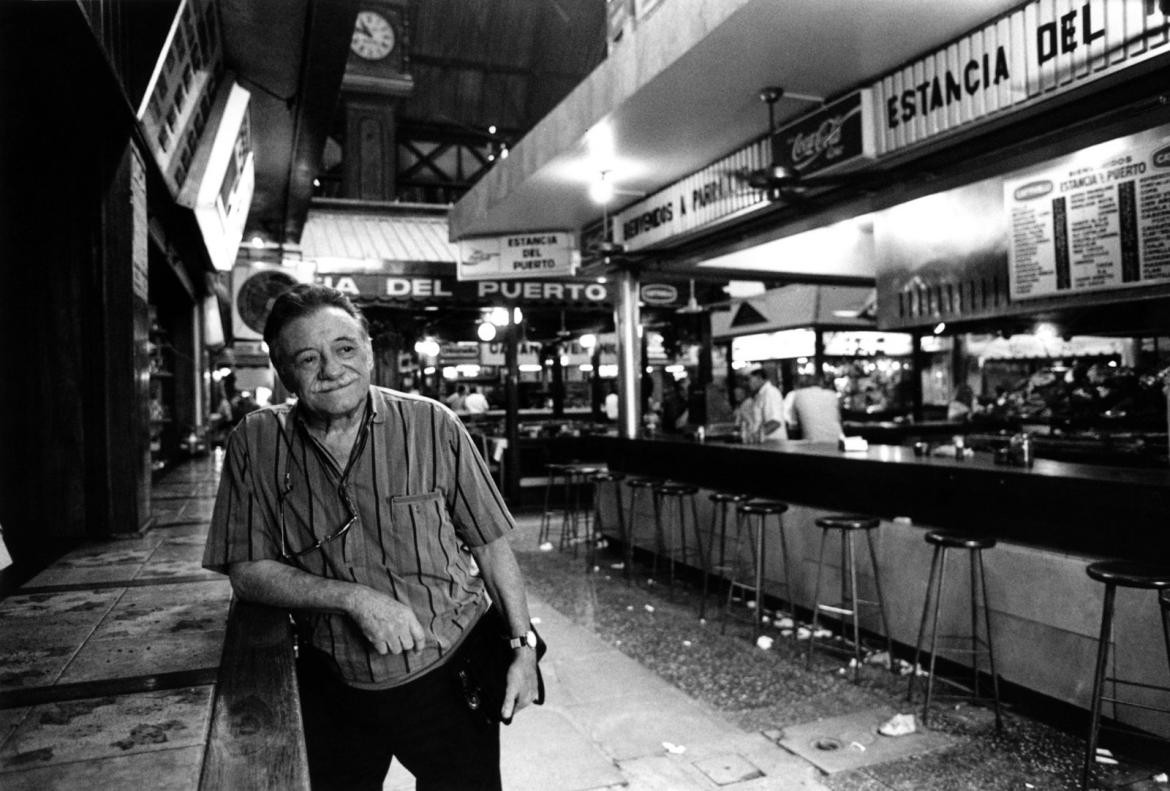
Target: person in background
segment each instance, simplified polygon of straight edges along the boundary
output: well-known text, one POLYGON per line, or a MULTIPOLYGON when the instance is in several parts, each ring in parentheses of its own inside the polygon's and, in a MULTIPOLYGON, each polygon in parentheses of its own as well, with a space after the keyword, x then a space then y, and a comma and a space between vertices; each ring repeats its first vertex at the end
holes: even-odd
POLYGON ((467 387, 460 383, 456 388, 443 402, 454 411, 459 412, 465 410, 465 402, 467 394, 467 387))
POLYGON ((689 409, 686 394, 686 385, 684 381, 674 379, 665 389, 662 406, 662 430, 669 433, 679 432, 687 423, 689 409))
POLYGON ((479 391, 477 387, 471 386, 463 403, 463 408, 468 414, 475 415, 483 414, 487 411, 489 406, 486 397, 479 391))
POLYGON ((966 422, 970 419, 976 408, 974 392, 971 386, 965 382, 957 387, 954 395, 947 408, 946 420, 950 422, 966 422))
POLYGON ((231 433, 203 558, 204 567, 228 575, 239 599, 293 611, 300 644, 297 673, 311 784, 315 789, 381 789, 391 761, 396 758, 415 776, 419 788, 500 790, 499 728, 472 710, 455 670, 464 660, 482 666, 494 641, 508 641, 513 650, 500 716, 506 718, 536 700, 538 691, 536 645, 520 570, 506 536, 516 525, 467 431, 452 413, 437 401, 370 385, 374 359, 365 320, 343 293, 322 285, 299 284, 275 300, 263 334, 276 372, 298 401, 254 411, 231 433))
POLYGON ((781 391, 769 381, 765 370, 761 367, 751 371, 748 382, 758 419, 757 430, 759 441, 783 440, 788 438, 785 424, 781 391))
POLYGON ((736 404, 733 413, 733 418, 739 438, 745 443, 754 442, 758 436, 759 420, 754 399, 750 396, 747 385, 741 381, 737 381, 734 387, 734 395, 736 404))
POLYGON ((232 425, 236 425, 240 423, 246 415, 260 408, 251 391, 245 390, 239 390, 231 403, 232 425))
POLYGON ((619 396, 616 385, 610 385, 609 392, 605 398, 604 405, 604 410, 607 421, 616 422, 619 417, 619 396))
POLYGON ((790 431, 794 434, 799 430, 801 439, 817 442, 836 442, 843 434, 840 412, 840 400, 829 379, 806 375, 798 379, 798 387, 788 394, 784 402, 784 415, 790 431))

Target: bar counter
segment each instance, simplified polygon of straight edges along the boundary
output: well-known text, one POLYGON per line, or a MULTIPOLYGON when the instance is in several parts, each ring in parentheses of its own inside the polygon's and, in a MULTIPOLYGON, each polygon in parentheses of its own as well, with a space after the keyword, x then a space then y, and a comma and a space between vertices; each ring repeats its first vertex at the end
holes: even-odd
POLYGON ((583 458, 600 459, 629 474, 651 475, 839 511, 854 511, 890 519, 901 517, 932 526, 975 530, 1020 543, 1100 557, 1147 559, 1158 555, 1170 561, 1170 469, 1123 468, 1039 459, 1029 468, 996 464, 989 453, 978 452, 966 459, 916 455, 911 447, 872 444, 865 452, 842 452, 833 444, 781 441, 752 445, 694 441, 678 437, 626 440, 611 436, 583 437, 583 458))
MULTIPOLYGON (((710 547, 718 543, 712 532, 708 490, 741 492, 790 504, 782 522, 793 571, 791 602, 803 618, 811 610, 821 532, 814 520, 829 513, 863 513, 883 519, 874 539, 893 640, 913 648, 921 615, 932 554, 924 536, 928 529, 949 528, 969 530, 999 538, 997 545, 984 553, 998 672, 1004 680, 1087 709, 1100 623, 1103 588, 1084 573, 1087 563, 1106 557, 1170 561, 1170 470, 1100 466, 1038 459, 1031 468, 1000 465, 983 452, 966 459, 916 455, 911 447, 872 445, 862 452, 842 452, 834 445, 795 441, 745 445, 667 437, 630 440, 601 435, 575 439, 577 459, 606 463, 611 470, 699 484, 699 531, 710 547)), ((1123 590, 1118 593, 1115 632, 1117 675, 1151 684, 1166 684, 1167 657, 1156 594, 1123 590)), ((962 635, 969 625, 967 553, 950 554, 940 633, 962 635)), ((652 510, 648 501, 632 516, 634 545, 650 552, 655 548, 652 510)), ((764 574, 773 591, 782 591, 783 569, 776 530, 769 529, 764 574)), ((822 601, 835 600, 840 582, 840 554, 835 537, 828 545, 822 601)), ((1119 707, 1119 719, 1143 729, 1170 735, 1165 716, 1119 707)), ((864 599, 876 599, 876 587, 862 543, 859 547, 859 595, 864 599)), ((604 488, 599 495, 606 530, 614 535, 616 492, 604 488)), ((1132 693, 1147 704, 1170 705, 1170 695, 1142 689, 1132 693)), ((876 610, 862 607, 863 629, 881 632, 876 610)), ((678 525, 667 525, 677 542, 678 525)))

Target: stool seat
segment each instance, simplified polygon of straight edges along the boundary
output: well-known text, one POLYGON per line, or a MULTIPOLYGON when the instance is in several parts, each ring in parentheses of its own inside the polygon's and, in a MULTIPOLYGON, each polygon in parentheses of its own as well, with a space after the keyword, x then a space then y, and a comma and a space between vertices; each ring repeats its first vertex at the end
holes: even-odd
POLYGON ((636 488, 652 488, 662 483, 661 479, 646 477, 630 477, 626 479, 626 483, 629 487, 636 488))
POLYGON ((938 546, 971 550, 993 548, 996 544, 996 539, 991 537, 954 531, 929 531, 924 539, 929 543, 938 546))
POLYGON ((747 502, 740 504, 737 509, 740 514, 751 515, 764 515, 781 514, 787 511, 789 507, 787 503, 776 501, 769 501, 762 500, 747 502))
POLYGON ((577 475, 592 475, 604 471, 601 467, 574 464, 570 464, 565 467, 567 472, 577 475))
POLYGON ((855 530, 870 530, 879 527, 880 519, 873 517, 861 515, 847 515, 822 516, 814 521, 816 525, 824 529, 855 530))
POLYGON ((718 492, 714 492, 709 495, 709 500, 714 503, 738 503, 750 499, 750 495, 740 493, 718 492))
POLYGON ((1088 576, 1097 581, 1132 588, 1164 590, 1170 588, 1170 565, 1116 560, 1118 561, 1101 561, 1090 564, 1086 569, 1088 576))
POLYGON ((620 472, 612 471, 600 471, 593 475, 593 481, 598 482, 619 482, 625 479, 625 474, 620 472))
POLYGON ((663 482, 654 487, 657 494, 664 495, 691 495, 695 494, 699 491, 699 487, 695 485, 671 482, 663 482))
POLYGON ((546 463, 544 466, 547 471, 563 472, 571 466, 567 464, 563 463, 546 463))

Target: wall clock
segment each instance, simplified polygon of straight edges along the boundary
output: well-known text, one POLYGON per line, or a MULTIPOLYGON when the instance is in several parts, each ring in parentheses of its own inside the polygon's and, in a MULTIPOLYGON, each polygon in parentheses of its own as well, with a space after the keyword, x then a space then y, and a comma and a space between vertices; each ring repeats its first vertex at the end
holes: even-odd
POLYGON ((351 42, 351 50, 358 56, 366 60, 375 61, 383 59, 390 54, 396 43, 394 28, 388 19, 380 13, 370 10, 363 10, 358 13, 351 42))

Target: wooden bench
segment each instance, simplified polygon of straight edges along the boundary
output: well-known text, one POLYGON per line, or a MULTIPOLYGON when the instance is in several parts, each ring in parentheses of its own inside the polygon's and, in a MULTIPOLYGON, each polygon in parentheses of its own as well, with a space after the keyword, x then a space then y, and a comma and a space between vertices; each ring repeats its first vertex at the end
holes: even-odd
POLYGON ((200 791, 263 789, 308 790, 310 786, 298 691, 290 620, 286 611, 234 599, 229 614, 226 637, 216 685, 211 726, 200 779, 200 791))

